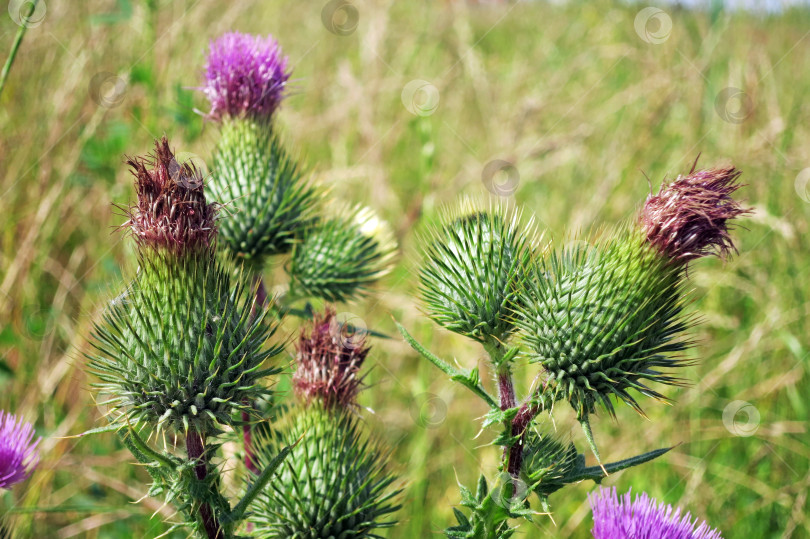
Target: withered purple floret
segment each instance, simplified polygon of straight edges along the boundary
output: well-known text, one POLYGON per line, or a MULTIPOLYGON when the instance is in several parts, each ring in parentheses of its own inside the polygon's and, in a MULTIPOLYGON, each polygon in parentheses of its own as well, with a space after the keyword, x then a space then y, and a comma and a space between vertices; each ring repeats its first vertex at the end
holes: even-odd
POLYGON ((135 184, 138 200, 136 204, 124 210, 129 219, 122 228, 129 228, 139 247, 163 248, 179 253, 212 245, 216 235, 216 205, 207 203, 204 194, 204 180, 200 171, 191 163, 178 163, 165 136, 155 143, 155 153, 144 157, 127 158, 127 163, 136 179, 135 184))
POLYGON ((640 214, 641 225, 648 241, 668 257, 683 263, 705 256, 716 255, 722 259, 737 251, 729 233, 731 220, 751 211, 732 198, 732 194, 741 186, 737 181, 741 173, 734 166, 715 169, 692 171, 686 176, 680 176, 674 181, 662 186, 658 194, 649 196, 640 214))

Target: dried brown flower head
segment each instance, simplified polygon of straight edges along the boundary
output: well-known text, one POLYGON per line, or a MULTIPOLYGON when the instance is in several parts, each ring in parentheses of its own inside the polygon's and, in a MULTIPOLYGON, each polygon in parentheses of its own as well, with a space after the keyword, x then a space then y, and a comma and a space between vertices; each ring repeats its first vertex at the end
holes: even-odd
POLYGON ((328 306, 322 315, 315 314, 310 332, 304 328, 296 345, 296 357, 297 369, 293 376, 293 387, 298 396, 309 402, 313 399, 320 399, 327 408, 335 406, 346 408, 356 406, 356 397, 362 386, 363 377, 359 375, 359 371, 369 351, 365 341, 365 333, 348 327, 337 320, 334 309, 328 306))
POLYGON ((162 247, 178 253, 212 244, 216 234, 216 205, 206 203, 202 174, 190 163, 178 163, 165 136, 155 143, 155 153, 144 157, 127 158, 127 163, 136 179, 135 184, 138 199, 137 204, 124 210, 129 219, 122 227, 129 227, 139 246, 162 247))
POLYGON ((736 181, 742 172, 733 167, 694 171, 694 166, 689 175, 679 177, 670 184, 662 186, 658 194, 649 196, 640 214, 640 221, 648 241, 669 257, 684 263, 703 256, 714 255, 724 258, 736 249, 729 234, 729 221, 752 210, 743 207, 731 196, 741 185, 736 181))

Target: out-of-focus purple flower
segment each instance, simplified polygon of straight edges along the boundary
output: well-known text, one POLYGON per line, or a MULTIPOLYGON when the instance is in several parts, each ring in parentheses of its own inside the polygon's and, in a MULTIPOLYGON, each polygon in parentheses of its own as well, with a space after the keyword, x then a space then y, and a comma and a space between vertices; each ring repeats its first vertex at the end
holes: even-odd
POLYGON ((40 437, 33 441, 34 429, 30 424, 18 419, 13 415, 0 410, 0 488, 8 489, 13 485, 28 478, 39 461, 37 446, 41 439, 40 437))
POLYGON ((209 117, 220 121, 223 116, 240 117, 245 115, 260 119, 270 118, 283 99, 285 87, 291 72, 287 70, 288 58, 284 56, 278 43, 272 36, 263 37, 234 32, 225 34, 210 44, 210 50, 206 65, 206 84, 202 89, 212 105, 209 117))
POLYGON ((688 176, 680 176, 672 183, 663 186, 657 195, 649 196, 640 215, 640 220, 648 241, 666 255, 684 263, 694 259, 713 254, 723 257, 736 250, 729 234, 729 221, 751 211, 744 208, 730 196, 741 186, 736 182, 741 172, 732 167, 695 171, 694 167, 688 176))
POLYGON ((722 539, 720 531, 709 527, 704 521, 698 525, 698 518, 693 520, 689 512, 681 516, 681 510, 648 497, 647 493, 637 494, 632 502, 630 490, 619 498, 615 486, 609 489, 600 487, 598 491, 590 493, 588 497, 593 514, 594 526, 591 531, 595 539, 722 539))
POLYGON ((320 399, 327 408, 334 406, 345 408, 355 406, 357 395, 362 386, 362 378, 359 371, 369 351, 365 341, 365 332, 359 331, 353 332, 337 320, 334 309, 327 307, 323 315, 314 315, 311 333, 303 328, 296 347, 297 351, 296 359, 297 369, 293 376, 293 386, 296 394, 308 402, 314 399, 320 399))

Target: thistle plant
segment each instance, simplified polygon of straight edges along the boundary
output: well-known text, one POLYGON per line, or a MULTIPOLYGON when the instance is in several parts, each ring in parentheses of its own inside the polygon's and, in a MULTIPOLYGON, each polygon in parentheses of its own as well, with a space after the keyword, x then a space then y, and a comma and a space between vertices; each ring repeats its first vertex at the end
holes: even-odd
MULTIPOLYGON (((231 260, 241 264, 256 284, 256 309, 271 308, 273 313, 287 312, 295 301, 317 298, 329 301, 349 301, 365 295, 369 286, 389 271, 395 243, 386 226, 369 209, 357 206, 349 210, 337 203, 324 204, 326 193, 312 184, 305 176, 301 167, 285 148, 277 131, 276 112, 286 95, 290 72, 287 59, 272 36, 262 37, 230 32, 212 42, 205 69, 205 84, 202 89, 211 104, 208 118, 220 126, 220 137, 213 156, 213 176, 210 182, 212 196, 224 207, 220 221, 220 246, 231 260), (290 279, 286 289, 268 306, 264 272, 269 260, 289 255, 285 266, 290 279)), ((257 473, 252 454, 252 420, 245 412, 242 416, 246 468, 257 473)))
POLYGON ((240 425, 237 412, 256 413, 249 404, 271 393, 263 379, 279 371, 265 362, 283 349, 277 345, 267 345, 277 326, 262 314, 252 315, 253 296, 246 277, 227 268, 216 256, 217 206, 205 200, 204 179, 192 165, 178 163, 165 137, 156 143, 154 155, 128 159, 138 197, 137 204, 124 209, 127 219, 123 227, 135 242, 139 270, 121 295, 122 300, 108 305, 101 321, 96 324, 92 340, 95 353, 90 356, 90 371, 99 379, 95 386, 104 405, 108 406, 109 430, 114 430, 154 479, 149 495, 162 495, 175 505, 188 527, 204 538, 233 538, 238 523, 244 518, 247 506, 272 475, 287 450, 283 448, 246 489, 243 499, 233 507, 220 492, 220 470, 212 461, 217 458, 222 430, 240 425), (179 451, 177 439, 184 439, 185 454, 179 451), (152 447, 156 440, 163 439, 163 450, 152 447))
POLYGON ((675 508, 650 498, 646 493, 637 494, 631 502, 630 490, 619 498, 615 487, 608 489, 600 487, 598 491, 590 493, 588 498, 593 514, 594 525, 592 529, 594 539, 723 539, 720 530, 712 529, 703 521, 698 526, 698 518, 692 519, 690 513, 681 514, 681 508, 675 508))
POLYGON ((269 257, 289 252, 297 233, 307 221, 308 215, 317 200, 315 190, 305 179, 299 165, 284 147, 275 129, 274 115, 285 96, 290 75, 287 59, 272 36, 262 37, 230 32, 212 42, 205 69, 205 84, 202 89, 211 106, 208 117, 220 126, 220 136, 213 159, 215 173, 210 184, 213 199, 227 206, 228 217, 221 222, 221 244, 233 258, 245 260, 259 273, 269 257))
POLYGON ((567 485, 587 478, 597 482, 610 473, 641 464, 665 454, 671 448, 662 448, 603 465, 589 420, 600 408, 615 418, 615 402, 624 402, 643 415, 638 396, 668 400, 653 383, 666 386, 685 383, 673 371, 690 364, 681 356, 692 344, 686 333, 696 322, 685 306, 687 270, 696 259, 713 254, 723 257, 735 251, 729 232, 732 220, 747 212, 731 196, 738 188, 739 172, 733 167, 698 171, 693 170, 662 187, 658 195, 650 195, 635 221, 617 226, 589 244, 575 242, 573 247, 542 249, 534 239, 533 224, 522 225, 520 213, 502 206, 476 207, 465 201, 458 210, 447 212, 439 227, 424 239, 424 263, 420 271, 420 295, 424 312, 443 327, 480 343, 487 353, 498 394, 491 395, 483 383, 478 369, 458 370, 423 347, 401 325, 397 326, 412 348, 481 398, 491 407, 482 426, 501 426, 492 444, 502 447, 501 474, 490 485, 482 475, 475 495, 462 486, 462 504, 469 512, 456 511, 458 525, 445 530, 448 537, 510 537, 515 531, 508 520, 533 517, 526 494, 536 493, 545 511, 549 512, 548 496, 567 485), (574 443, 564 443, 542 428, 542 418, 552 416, 558 401, 566 401, 573 408, 598 465, 589 467, 574 443), (527 396, 518 403, 512 375, 516 367, 540 369, 527 396))
POLYGON ((315 537, 337 537, 350 538, 379 537, 373 531, 396 524, 388 517, 399 508, 394 500, 399 492, 391 487, 396 478, 386 469, 387 454, 368 432, 360 417, 357 396, 363 385, 361 369, 369 350, 364 333, 350 331, 338 321, 332 308, 328 306, 324 314, 315 316, 310 328, 303 328, 296 345, 295 370, 292 381, 297 405, 282 417, 272 432, 258 440, 256 451, 260 464, 273 457, 280 447, 295 445, 277 480, 268 485, 251 508, 256 537, 300 538, 315 537))
POLYGON ((9 413, 0 410, 0 489, 9 489, 14 485, 27 479, 36 467, 39 461, 39 453, 37 447, 42 438, 34 439, 35 434, 32 425, 20 419, 9 413))

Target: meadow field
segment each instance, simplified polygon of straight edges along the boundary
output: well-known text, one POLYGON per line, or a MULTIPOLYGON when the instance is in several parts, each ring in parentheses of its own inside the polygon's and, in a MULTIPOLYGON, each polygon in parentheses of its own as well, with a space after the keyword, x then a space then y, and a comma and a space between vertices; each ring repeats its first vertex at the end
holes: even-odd
MULTIPOLYGON (((592 422, 605 459, 612 460, 666 446, 678 446, 656 462, 609 476, 602 484, 644 492, 703 517, 730 537, 810 538, 810 446, 807 429, 810 412, 810 103, 810 8, 793 7, 777 12, 726 11, 717 5, 696 10, 620 2, 522 2, 485 4, 353 0, 351 9, 335 10, 335 2, 176 0, 40 1, 0 96, 0 407, 26 417, 42 437, 42 462, 30 480, 1 495, 0 506, 13 520, 20 537, 156 537, 166 530, 171 509, 145 496, 147 476, 113 435, 70 438, 104 423, 95 405, 84 360, 91 324, 135 269, 133 248, 116 229, 124 219, 113 205, 131 203, 135 195, 123 156, 145 154, 163 133, 177 151, 206 163, 213 150, 216 127, 202 117, 208 106, 199 90, 208 42, 230 30, 275 36, 291 60, 294 82, 278 116, 286 141, 301 157, 313 178, 344 200, 367 203, 391 223, 401 248, 397 266, 364 302, 338 306, 390 339, 373 339, 369 385, 361 400, 367 422, 391 448, 403 491, 398 527, 382 532, 390 538, 433 537, 452 523, 459 482, 471 486, 482 471, 491 475, 499 459, 489 431, 478 436, 485 408, 396 337, 395 319, 436 353, 471 368, 485 357, 482 348, 437 326, 420 311, 416 296, 420 238, 443 207, 465 195, 509 198, 535 217, 546 242, 586 241, 599 228, 633 218, 649 192, 693 167, 732 164, 743 171, 740 195, 753 211, 733 233, 740 253, 727 261, 703 259, 689 269, 694 296, 689 308, 701 314, 685 388, 664 388, 673 406, 642 399, 648 419, 621 405, 615 421, 602 414, 592 422)), ((591 518, 586 496, 594 484, 585 482, 551 496, 553 519, 543 515, 521 528, 520 537, 590 537, 591 518)), ((0 56, 5 57, 18 31, 19 0, 10 1, 9 16, 0 13, 0 56)), ((570 410, 559 407, 556 432, 583 448, 585 442, 570 410)), ((290 318, 281 333, 293 335, 301 320, 290 318)), ((537 372, 528 372, 518 390, 525 392, 537 372)))

